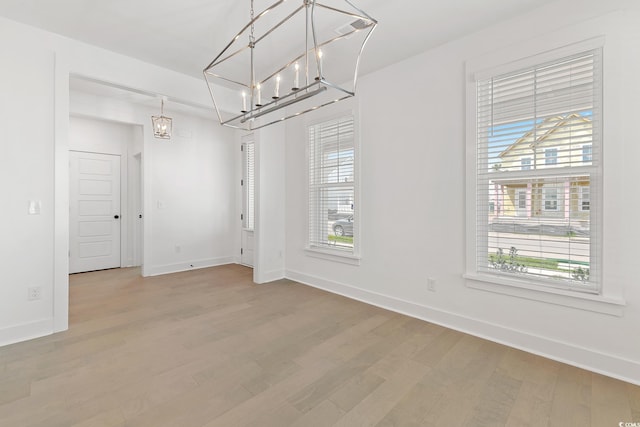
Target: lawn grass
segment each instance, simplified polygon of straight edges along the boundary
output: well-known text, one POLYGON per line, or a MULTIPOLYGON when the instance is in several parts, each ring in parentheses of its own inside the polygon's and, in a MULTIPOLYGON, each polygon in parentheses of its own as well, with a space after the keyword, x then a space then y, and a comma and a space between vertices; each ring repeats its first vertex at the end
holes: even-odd
MULTIPOLYGON (((559 270, 558 264, 558 260, 552 259, 544 259, 532 257, 518 256, 517 254, 514 260, 516 263, 524 265, 526 267, 542 269, 553 270, 559 270)), ((493 263, 493 262, 497 261, 497 254, 489 254, 489 261, 493 263)))
MULTIPOLYGON (((524 265, 525 267, 549 270, 562 271, 566 271, 566 269, 561 268, 558 264, 563 263, 569 264, 569 260, 565 260, 549 258, 539 258, 516 255, 515 260, 516 263, 524 265)), ((489 261, 493 262, 497 261, 497 254, 489 254, 489 261)), ((571 264, 580 264, 588 267, 589 263, 583 262, 572 261, 571 264)))
POLYGON ((328 237, 328 241, 331 242, 340 243, 344 243, 353 244, 353 236, 341 236, 329 235, 328 237))

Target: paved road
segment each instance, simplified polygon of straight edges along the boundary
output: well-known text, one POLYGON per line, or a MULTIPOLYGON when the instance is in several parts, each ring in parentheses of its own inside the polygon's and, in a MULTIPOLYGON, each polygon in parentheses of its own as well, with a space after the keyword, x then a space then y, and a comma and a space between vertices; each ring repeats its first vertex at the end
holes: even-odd
POLYGON ((564 259, 568 258, 566 254, 571 254, 571 258, 576 261, 589 262, 590 246, 588 238, 582 237, 573 237, 526 234, 507 233, 497 232, 489 232, 489 241, 490 253, 495 253, 497 248, 503 248, 506 254, 512 246, 518 249, 518 255, 558 259, 564 259))

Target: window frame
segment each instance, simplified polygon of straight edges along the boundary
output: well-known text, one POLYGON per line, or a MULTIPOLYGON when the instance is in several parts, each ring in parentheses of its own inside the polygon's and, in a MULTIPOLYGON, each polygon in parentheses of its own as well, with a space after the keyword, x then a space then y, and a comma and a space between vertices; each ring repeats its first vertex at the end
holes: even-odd
MULTIPOLYGON (((512 47, 502 48, 478 57, 468 59, 465 64, 466 84, 466 168, 466 244, 465 271, 463 275, 467 287, 475 289, 560 305, 617 316, 623 315, 625 303, 619 283, 613 283, 605 287, 602 272, 604 268, 601 247, 604 223, 602 222, 603 156, 591 176, 591 188, 597 183, 598 202, 594 202, 594 192, 591 191, 590 215, 600 226, 595 239, 591 239, 594 250, 593 240, 599 241, 599 245, 592 253, 598 263, 599 286, 596 293, 581 292, 571 289, 537 285, 528 280, 480 273, 477 268, 476 254, 478 242, 477 227, 478 214, 477 203, 489 194, 478 194, 476 137, 477 133, 476 113, 477 105, 476 82, 488 77, 504 74, 525 68, 575 55, 589 50, 600 49, 604 50, 605 38, 601 36, 585 39, 564 40, 565 45, 559 45, 557 39, 550 35, 543 44, 539 40, 521 44, 518 48, 512 47)), ((607 65, 612 56, 603 55, 602 72, 602 87, 605 83, 607 65)), ((608 103, 605 94, 601 91, 602 106, 608 103)), ((602 150, 602 147, 593 148, 602 150)))
POLYGON ((560 192, 558 187, 554 186, 542 186, 542 209, 547 212, 560 212, 560 199, 559 194, 560 192), (555 207, 547 207, 547 203, 555 203, 555 207), (551 195, 549 194, 553 189, 555 199, 551 198, 551 195))
POLYGON ((583 144, 581 148, 582 163, 584 164, 593 162, 592 161, 592 156, 593 148, 592 144, 583 144), (588 152, 585 152, 585 148, 586 150, 588 147, 588 152))
POLYGON ((590 192, 591 190, 589 186, 579 186, 578 189, 578 203, 579 211, 582 212, 590 212, 590 208, 591 204, 590 192), (584 204, 585 200, 587 202, 589 207, 588 209, 584 209, 584 204), (584 195, 586 189, 588 193, 589 197, 585 198, 584 195))
POLYGON ((348 110, 329 115, 316 116, 305 122, 304 129, 306 151, 307 201, 307 219, 305 251, 308 256, 351 265, 359 265, 361 258, 361 243, 360 232, 361 228, 360 195, 360 134, 358 117, 355 111, 348 110), (320 246, 312 244, 310 237, 312 232, 311 207, 311 185, 310 178, 311 156, 311 144, 309 138, 310 128, 321 124, 339 120, 350 117, 353 121, 353 149, 354 153, 353 168, 353 202, 354 206, 353 213, 353 249, 349 251, 344 249, 333 248, 329 245, 320 246))
POLYGON ((558 164, 558 149, 557 147, 553 147, 551 148, 545 148, 544 151, 544 164, 545 166, 556 165, 558 164))

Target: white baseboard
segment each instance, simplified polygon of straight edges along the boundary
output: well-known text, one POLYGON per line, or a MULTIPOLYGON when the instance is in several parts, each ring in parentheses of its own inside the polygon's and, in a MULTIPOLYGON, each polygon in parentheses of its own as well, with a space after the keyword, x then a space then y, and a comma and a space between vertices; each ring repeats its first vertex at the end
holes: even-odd
POLYGON ((285 278, 285 271, 283 270, 275 270, 267 272, 264 273, 260 272, 259 276, 257 279, 256 283, 262 284, 271 282, 285 278))
POLYGON ((343 284, 292 270, 287 270, 285 276, 292 280, 369 304, 403 314, 455 330, 505 345, 544 357, 634 384, 640 385, 640 362, 630 360, 537 335, 457 314, 441 310, 343 284))
POLYGON ((0 346, 4 346, 45 336, 53 334, 53 318, 49 318, 36 321, 0 329, 0 346))
POLYGON ((235 258, 231 256, 232 257, 226 257, 206 259, 202 260, 186 261, 179 263, 146 267, 144 273, 147 278, 148 277, 193 270, 230 264, 234 264, 235 258))

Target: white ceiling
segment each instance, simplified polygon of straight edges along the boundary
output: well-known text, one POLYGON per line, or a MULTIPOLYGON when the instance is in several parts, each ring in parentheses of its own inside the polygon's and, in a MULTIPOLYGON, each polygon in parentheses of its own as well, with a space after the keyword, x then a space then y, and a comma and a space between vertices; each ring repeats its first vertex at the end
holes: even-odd
MULTIPOLYGON (((0 0, 0 16, 37 27, 170 69, 200 78, 203 69, 248 20, 250 0, 0 0)), ((352 0, 355 4, 380 22, 365 50, 361 66, 361 75, 370 72, 493 24, 553 1, 549 0, 352 0)), ((255 0, 255 11, 263 10, 277 0, 255 0)))

